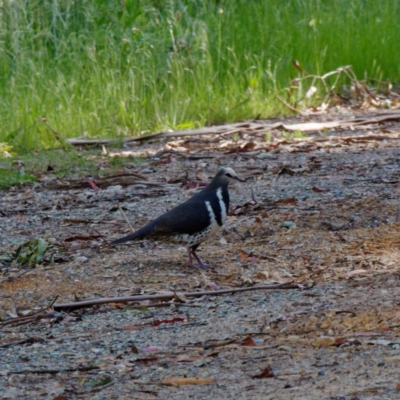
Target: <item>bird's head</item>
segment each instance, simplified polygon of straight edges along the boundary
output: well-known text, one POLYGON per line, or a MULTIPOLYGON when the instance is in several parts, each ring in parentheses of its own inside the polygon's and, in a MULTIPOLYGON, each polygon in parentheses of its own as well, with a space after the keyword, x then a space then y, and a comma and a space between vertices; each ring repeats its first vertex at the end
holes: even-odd
POLYGON ((227 167, 222 167, 218 172, 213 181, 215 181, 219 184, 228 184, 233 180, 244 182, 244 180, 238 177, 238 176, 235 171, 231 168, 227 167))

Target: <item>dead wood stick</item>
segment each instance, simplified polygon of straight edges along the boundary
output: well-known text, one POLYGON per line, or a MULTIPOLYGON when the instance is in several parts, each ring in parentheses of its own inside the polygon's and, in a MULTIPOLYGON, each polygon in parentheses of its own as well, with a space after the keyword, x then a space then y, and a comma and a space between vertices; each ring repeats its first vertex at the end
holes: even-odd
POLYGON ((274 145, 277 146, 284 144, 291 144, 312 143, 335 142, 342 142, 349 141, 360 142, 372 140, 377 140, 381 141, 386 140, 400 140, 400 134, 369 134, 367 135, 357 135, 335 136, 330 136, 318 137, 314 138, 312 137, 302 138, 286 139, 278 140, 274 141, 274 145))
POLYGON ((275 94, 275 95, 279 101, 283 104, 293 112, 297 114, 301 111, 292 106, 288 103, 282 98, 279 95, 275 94))
POLYGON ((180 303, 175 302, 175 303, 166 302, 162 302, 160 303, 154 303, 146 304, 132 305, 126 306, 128 307, 132 307, 136 309, 158 308, 172 306, 170 305, 181 307, 190 307, 194 308, 201 307, 201 306, 196 304, 180 303))
POLYGON ((41 319, 54 319, 58 317, 55 313, 50 313, 46 314, 40 314, 30 315, 25 317, 21 317, 10 320, 0 323, 0 329, 1 329, 6 326, 10 326, 14 327, 23 325, 40 320, 41 319))
MULTIPOLYGON (((53 307, 54 311, 71 310, 97 305, 109 303, 120 303, 141 301, 148 300, 170 300, 174 298, 174 292, 169 294, 153 295, 144 295, 120 297, 95 299, 76 302, 54 305, 53 307)), ((225 294, 250 291, 261 290, 290 289, 298 289, 302 287, 298 284, 288 283, 283 283, 283 284, 259 286, 233 289, 226 289, 211 291, 206 291, 183 293, 177 294, 188 297, 215 296, 225 294)))
POLYGON ((121 207, 119 202, 117 200, 117 204, 118 208, 122 215, 125 220, 129 226, 132 232, 135 232, 135 230, 130 222, 127 218, 124 212, 121 207))
MULTIPOLYGON (((159 138, 168 138, 175 137, 192 136, 212 134, 222 134, 229 131, 242 128, 242 129, 249 128, 253 125, 258 125, 253 123, 247 122, 243 122, 238 124, 215 126, 217 127, 207 127, 196 129, 190 130, 186 130, 171 132, 160 132, 144 136, 140 136, 134 137, 124 138, 123 141, 125 143, 137 141, 144 141, 159 138)), ((94 139, 90 140, 82 139, 69 139, 68 142, 69 144, 78 146, 81 145, 98 145, 105 144, 116 143, 120 141, 120 139, 102 139, 98 140, 94 139)))
POLYGON ((15 371, 9 371, 8 374, 56 374, 64 372, 82 372, 101 369, 97 366, 90 366, 86 367, 69 368, 61 369, 48 369, 34 370, 26 369, 15 371))
MULTIPOLYGON (((256 124, 249 122, 213 127, 207 127, 198 129, 170 132, 161 132, 143 136, 124 138, 122 142, 127 143, 137 141, 144 141, 152 139, 202 135, 218 135, 230 133, 234 130, 251 130, 255 131, 262 128, 269 130, 282 128, 286 130, 293 131, 299 130, 303 132, 315 131, 340 127, 346 127, 360 125, 374 124, 386 121, 400 120, 400 113, 392 113, 390 114, 378 115, 375 117, 363 119, 364 118, 354 118, 346 120, 331 121, 325 122, 290 124, 285 124, 282 122, 271 124, 256 124)), ((98 140, 94 139, 90 140, 82 139, 69 139, 68 143, 75 146, 84 145, 97 145, 114 143, 119 142, 119 139, 102 139, 98 140)))
POLYGON ((11 320, 0 323, 0 329, 8 325, 17 326, 34 321, 38 319, 45 318, 56 318, 57 316, 53 313, 51 313, 40 315, 42 312, 52 308, 59 296, 57 295, 51 302, 49 305, 35 312, 25 316, 12 319, 11 320))
POLYGON ((0 348, 6 348, 19 345, 26 344, 32 344, 36 342, 42 343, 46 341, 45 340, 40 338, 31 337, 26 339, 15 341, 10 342, 0 345, 0 348))

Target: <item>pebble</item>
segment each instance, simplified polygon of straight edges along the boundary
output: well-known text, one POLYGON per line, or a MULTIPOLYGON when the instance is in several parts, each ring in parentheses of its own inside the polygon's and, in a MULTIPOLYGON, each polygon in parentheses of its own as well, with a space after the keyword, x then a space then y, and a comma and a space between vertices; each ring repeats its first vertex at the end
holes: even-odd
POLYGON ((83 256, 79 256, 77 257, 73 260, 79 263, 86 263, 90 260, 87 257, 83 256))

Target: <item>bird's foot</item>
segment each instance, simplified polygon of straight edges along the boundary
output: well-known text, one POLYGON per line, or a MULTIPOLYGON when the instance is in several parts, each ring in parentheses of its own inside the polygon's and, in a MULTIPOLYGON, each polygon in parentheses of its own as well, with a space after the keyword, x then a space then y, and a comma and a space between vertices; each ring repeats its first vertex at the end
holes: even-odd
POLYGON ((207 269, 211 267, 211 265, 201 262, 196 263, 196 264, 191 260, 189 259, 186 263, 186 264, 198 269, 207 269))
POLYGON ((206 269, 211 267, 211 266, 205 263, 203 263, 199 256, 196 254, 194 250, 189 249, 188 253, 189 257, 187 264, 192 266, 198 269, 206 269), (194 264, 193 261, 192 255, 193 255, 198 263, 199 264, 194 264))
POLYGON ((199 264, 201 263, 197 264, 192 264, 192 266, 196 267, 194 268, 202 269, 206 269, 211 268, 211 265, 204 263, 199 264))

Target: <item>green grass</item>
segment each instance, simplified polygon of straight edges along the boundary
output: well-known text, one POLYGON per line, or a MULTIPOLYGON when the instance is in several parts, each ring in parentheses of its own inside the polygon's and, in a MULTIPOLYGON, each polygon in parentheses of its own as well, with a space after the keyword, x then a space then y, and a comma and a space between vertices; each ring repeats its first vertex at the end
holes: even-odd
POLYGON ((0 159, 0 189, 6 189, 11 186, 34 182, 39 178, 45 175, 52 175, 59 178, 66 178, 79 179, 90 176, 96 177, 109 174, 115 172, 122 167, 131 167, 141 162, 142 158, 127 156, 129 157, 115 156, 111 157, 103 154, 100 149, 86 150, 83 152, 77 152, 72 149, 67 150, 61 149, 51 149, 28 152, 17 157, 18 162, 15 161, 15 157, 11 157, 0 159))
POLYGON ((285 96, 284 90, 299 73, 291 64, 295 58, 308 73, 321 74, 350 63, 359 78, 389 79, 393 82, 400 82, 400 53, 399 48, 400 4, 397 0, 286 0, 77 0, 15 0, 1 2, 0 10, 0 142, 7 142, 19 153, 62 146, 64 139, 72 137, 118 137, 162 130, 195 127, 260 116, 278 115, 288 111, 275 97, 275 92, 285 96))

